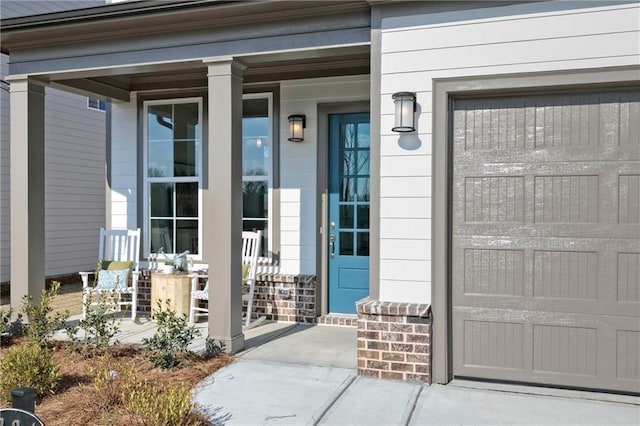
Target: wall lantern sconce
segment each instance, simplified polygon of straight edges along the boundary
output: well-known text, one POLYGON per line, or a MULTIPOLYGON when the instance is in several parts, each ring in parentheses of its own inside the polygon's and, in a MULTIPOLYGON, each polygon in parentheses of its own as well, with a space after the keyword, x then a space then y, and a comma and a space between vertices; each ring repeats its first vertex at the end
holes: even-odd
POLYGON ((391 131, 403 133, 415 131, 416 94, 412 92, 397 92, 392 95, 395 105, 395 125, 391 131))
POLYGON ((300 115, 296 114, 288 116, 289 126, 289 136, 288 140, 294 142, 300 142, 304 141, 304 130, 306 126, 306 115, 300 115))

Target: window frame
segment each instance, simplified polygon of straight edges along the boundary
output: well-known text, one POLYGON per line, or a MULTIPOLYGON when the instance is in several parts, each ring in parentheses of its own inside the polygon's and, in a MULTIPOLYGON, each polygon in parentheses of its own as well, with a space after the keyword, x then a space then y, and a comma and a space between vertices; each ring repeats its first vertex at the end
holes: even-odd
MULTIPOLYGON (((268 104, 267 131, 268 144, 270 151, 269 160, 267 164, 267 179, 263 179, 263 176, 242 175, 242 182, 266 182, 267 188, 267 212, 266 223, 268 232, 266 237, 267 241, 266 254, 265 258, 270 260, 273 259, 273 245, 274 223, 273 203, 274 201, 273 195, 274 177, 274 153, 278 151, 273 148, 275 143, 273 131, 274 119, 273 114, 274 108, 273 101, 274 97, 272 92, 257 92, 255 93, 247 93, 243 94, 243 101, 254 99, 267 99, 268 104)), ((245 218, 242 211, 242 217, 243 229, 244 229, 244 220, 263 220, 263 218, 245 218)), ((241 141, 244 145, 244 134, 241 141)), ((244 162, 242 166, 244 172, 244 162)), ((242 118, 244 119, 244 113, 242 118)))
MULTIPOLYGON (((184 98, 167 98, 142 101, 142 136, 143 146, 142 153, 143 157, 142 161, 143 207, 143 231, 144 238, 142 242, 143 250, 143 257, 148 258, 151 254, 150 250, 151 240, 150 191, 150 183, 181 183, 196 182, 198 189, 198 214, 197 218, 198 226, 198 254, 189 253, 189 258, 195 261, 202 261, 202 228, 203 212, 202 208, 203 166, 203 150, 205 126, 203 120, 203 97, 186 97, 184 98), (198 107, 198 122, 200 127, 196 141, 196 160, 197 176, 179 177, 148 177, 148 157, 149 151, 148 128, 148 107, 155 105, 173 105, 186 103, 196 103, 198 107)), ((173 247, 171 251, 165 250, 166 253, 173 254, 173 247)), ((176 200, 174 196, 174 215, 176 200)))

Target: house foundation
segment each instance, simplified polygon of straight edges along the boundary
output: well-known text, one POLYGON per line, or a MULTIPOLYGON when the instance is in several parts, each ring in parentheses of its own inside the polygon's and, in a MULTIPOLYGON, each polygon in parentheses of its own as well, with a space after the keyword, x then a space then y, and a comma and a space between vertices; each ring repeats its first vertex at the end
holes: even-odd
POLYGON ((430 305, 424 304, 382 302, 368 298, 355 303, 358 315, 357 351, 358 374, 377 378, 403 380, 415 380, 427 383, 431 383, 431 312, 430 305))

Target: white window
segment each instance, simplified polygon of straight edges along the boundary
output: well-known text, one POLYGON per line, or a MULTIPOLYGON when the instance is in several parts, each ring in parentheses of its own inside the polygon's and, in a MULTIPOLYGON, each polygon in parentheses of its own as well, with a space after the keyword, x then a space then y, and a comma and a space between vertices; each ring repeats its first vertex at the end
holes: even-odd
POLYGON ((272 94, 253 94, 243 96, 243 162, 243 230, 248 231, 263 230, 262 252, 261 256, 269 257, 272 247, 271 229, 272 201, 272 165, 273 161, 272 150, 272 94))
POLYGON ((162 248, 165 253, 178 253, 188 250, 196 257, 200 253, 201 219, 201 179, 202 137, 201 133, 202 113, 202 98, 153 101, 144 102, 144 183, 145 253, 156 253, 162 248))
POLYGON ((95 98, 93 98, 89 97, 88 99, 87 97, 87 108, 92 109, 103 111, 106 111, 106 101, 95 98))

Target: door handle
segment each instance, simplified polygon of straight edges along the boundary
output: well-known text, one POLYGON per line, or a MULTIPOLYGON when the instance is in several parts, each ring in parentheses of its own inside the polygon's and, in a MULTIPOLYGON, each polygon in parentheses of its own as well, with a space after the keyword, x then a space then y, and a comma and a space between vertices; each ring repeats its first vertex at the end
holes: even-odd
POLYGON ((335 235, 333 234, 331 234, 329 238, 329 242, 330 254, 331 258, 334 258, 335 256, 335 235))

